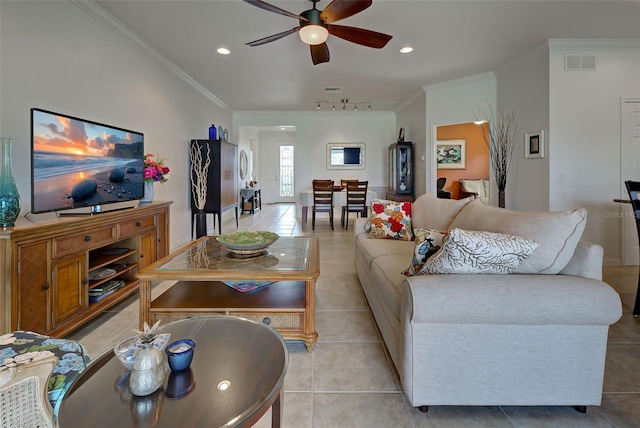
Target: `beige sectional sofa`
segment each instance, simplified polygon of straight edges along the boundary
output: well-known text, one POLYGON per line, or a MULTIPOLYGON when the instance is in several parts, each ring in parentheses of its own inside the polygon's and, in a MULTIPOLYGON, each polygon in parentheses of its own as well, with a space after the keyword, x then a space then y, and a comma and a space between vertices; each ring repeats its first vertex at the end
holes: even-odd
POLYGON ((535 240, 540 246, 511 274, 448 274, 405 276, 402 272, 410 265, 414 248, 413 241, 369 238, 365 219, 356 219, 356 271, 377 325, 399 375, 403 389, 412 405, 426 411, 430 405, 570 405, 586 411, 586 405, 599 405, 601 400, 608 329, 622 314, 620 297, 609 285, 601 281, 603 250, 599 245, 579 242, 586 222, 586 211, 582 209, 564 212, 517 212, 486 206, 478 199, 448 200, 426 194, 417 199, 412 206, 412 228, 481 230, 514 235, 535 240))

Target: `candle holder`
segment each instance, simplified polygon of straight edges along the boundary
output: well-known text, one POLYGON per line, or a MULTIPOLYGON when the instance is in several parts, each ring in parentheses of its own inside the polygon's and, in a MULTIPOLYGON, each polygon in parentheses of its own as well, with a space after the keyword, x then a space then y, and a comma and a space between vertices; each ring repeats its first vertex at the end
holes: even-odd
POLYGON ((193 358, 196 342, 191 339, 181 339, 171 343, 166 347, 165 352, 168 358, 168 364, 172 371, 180 371, 189 368, 193 358))

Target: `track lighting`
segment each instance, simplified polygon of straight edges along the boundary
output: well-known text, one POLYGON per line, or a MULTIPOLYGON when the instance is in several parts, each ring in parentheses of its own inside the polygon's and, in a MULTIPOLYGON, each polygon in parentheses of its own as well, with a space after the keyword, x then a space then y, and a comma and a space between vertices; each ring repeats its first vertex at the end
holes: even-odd
POLYGON ((331 110, 334 111, 336 110, 336 104, 342 104, 342 110, 345 111, 349 109, 353 105, 353 111, 359 111, 358 105, 366 105, 368 111, 373 109, 372 105, 375 103, 367 101, 361 101, 353 102, 346 98, 339 101, 332 101, 324 100, 316 102, 316 110, 322 110, 322 105, 325 104, 331 105, 331 110))

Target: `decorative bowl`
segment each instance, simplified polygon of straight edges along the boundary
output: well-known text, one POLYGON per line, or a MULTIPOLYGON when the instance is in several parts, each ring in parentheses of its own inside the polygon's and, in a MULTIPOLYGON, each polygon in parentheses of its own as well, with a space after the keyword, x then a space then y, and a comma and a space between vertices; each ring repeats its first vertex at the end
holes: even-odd
MULTIPOLYGON (((122 364, 126 369, 131 370, 135 360, 135 352, 140 346, 138 336, 134 336, 121 342, 114 347, 114 352, 122 364)), ((165 345, 168 341, 172 333, 163 333, 156 336, 153 342, 153 346, 162 351, 165 345)))
POLYGON ((169 344, 165 350, 168 358, 168 364, 172 371, 181 371, 189 368, 192 361, 196 345, 195 341, 191 339, 180 339, 169 344))
POLYGON ((215 238, 230 251, 233 253, 241 254, 258 253, 264 250, 279 239, 279 235, 275 233, 267 231, 257 231, 250 230, 246 231, 236 231, 223 234, 215 238))

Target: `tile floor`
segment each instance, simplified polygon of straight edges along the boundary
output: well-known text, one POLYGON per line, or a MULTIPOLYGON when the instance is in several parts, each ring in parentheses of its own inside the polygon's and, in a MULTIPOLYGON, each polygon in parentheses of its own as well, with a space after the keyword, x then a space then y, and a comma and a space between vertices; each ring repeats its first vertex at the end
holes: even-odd
MULTIPOLYGON (((352 229, 345 231, 340 226, 338 213, 334 232, 330 228, 326 214, 320 214, 316 221, 316 229, 312 233, 310 219, 304 231, 295 215, 295 205, 274 204, 265 206, 254 215, 242 215, 239 229, 270 230, 286 236, 314 234, 320 239, 322 273, 317 283, 316 329, 320 335, 315 351, 309 354, 301 342, 288 342, 290 361, 285 381, 284 424, 286 428, 393 427, 640 427, 640 319, 634 318, 631 313, 638 275, 638 267, 613 267, 605 269, 605 280, 622 295, 624 315, 610 330, 602 406, 588 408, 587 414, 581 414, 568 407, 497 407, 433 406, 426 415, 411 407, 403 394, 396 375, 381 343, 354 271, 353 258, 354 254, 352 229)), ((94 356, 110 351, 117 342, 132 335, 131 329, 138 328, 137 295, 127 300, 74 333, 70 336, 83 343, 94 356)), ((157 283, 152 292, 156 295, 172 284, 157 283)), ((256 426, 270 427, 270 411, 256 426)), ((223 224, 223 230, 233 230, 233 221, 223 224)))

